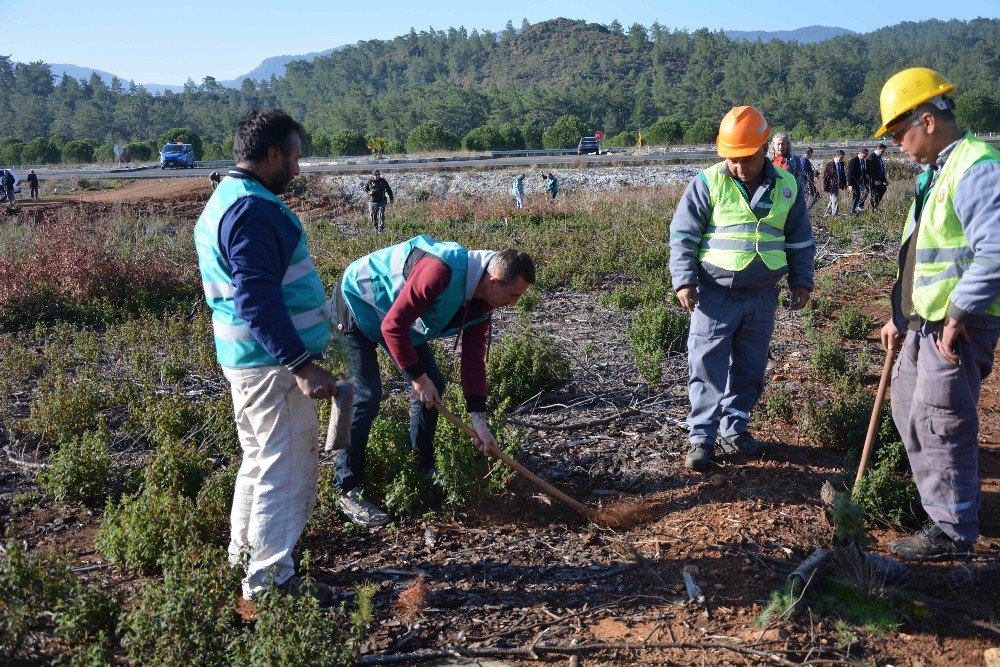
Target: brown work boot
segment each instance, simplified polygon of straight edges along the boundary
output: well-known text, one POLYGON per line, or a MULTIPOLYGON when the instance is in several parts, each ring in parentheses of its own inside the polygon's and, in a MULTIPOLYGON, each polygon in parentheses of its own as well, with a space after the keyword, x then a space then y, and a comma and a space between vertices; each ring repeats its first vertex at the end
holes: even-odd
POLYGON ((932 519, 928 519, 922 528, 912 536, 898 539, 892 542, 889 547, 890 553, 903 560, 916 561, 929 561, 968 557, 972 554, 973 544, 963 541, 954 540, 946 534, 932 519))

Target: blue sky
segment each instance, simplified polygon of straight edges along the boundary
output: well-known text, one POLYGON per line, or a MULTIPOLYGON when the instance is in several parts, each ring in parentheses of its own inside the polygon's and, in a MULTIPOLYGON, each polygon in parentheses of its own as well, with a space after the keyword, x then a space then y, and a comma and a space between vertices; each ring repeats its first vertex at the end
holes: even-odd
POLYGON ((140 83, 178 84, 190 77, 199 82, 206 75, 229 80, 252 69, 266 57, 319 51, 365 39, 388 38, 416 29, 459 27, 501 30, 509 19, 518 27, 524 17, 533 23, 561 16, 606 24, 617 18, 626 28, 636 21, 648 27, 655 20, 668 27, 693 29, 782 30, 818 24, 864 32, 910 19, 1000 17, 1000 0, 957 0, 947 3, 918 0, 896 3, 794 1, 785 3, 754 3, 732 0, 684 2, 568 0, 479 2, 444 0, 417 2, 402 0, 299 0, 291 2, 204 0, 134 0, 130 2, 93 0, 0 0, 0 53, 22 62, 41 60, 103 69, 140 83))

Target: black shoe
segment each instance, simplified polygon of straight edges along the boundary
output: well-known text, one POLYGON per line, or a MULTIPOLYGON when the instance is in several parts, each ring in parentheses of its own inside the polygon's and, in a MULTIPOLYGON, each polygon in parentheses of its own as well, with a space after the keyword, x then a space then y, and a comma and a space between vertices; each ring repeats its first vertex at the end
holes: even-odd
POLYGON ((929 561, 964 557, 971 555, 973 549, 972 544, 962 541, 952 540, 933 520, 928 519, 920 531, 911 536, 894 540, 889 547, 890 553, 903 560, 918 561, 929 561))
POLYGON ((766 447, 766 443, 756 440, 748 433, 740 433, 730 436, 720 436, 720 447, 725 454, 740 454, 750 456, 760 455, 766 447))
POLYGON ((303 579, 296 575, 294 575, 281 584, 276 586, 277 591, 293 597, 301 597, 306 596, 315 598, 321 608, 327 608, 332 604, 333 598, 333 592, 330 586, 321 582, 303 579))
POLYGON ((711 462, 711 449, 703 443, 691 443, 689 451, 685 459, 685 467, 699 472, 703 472, 709 469, 711 462))

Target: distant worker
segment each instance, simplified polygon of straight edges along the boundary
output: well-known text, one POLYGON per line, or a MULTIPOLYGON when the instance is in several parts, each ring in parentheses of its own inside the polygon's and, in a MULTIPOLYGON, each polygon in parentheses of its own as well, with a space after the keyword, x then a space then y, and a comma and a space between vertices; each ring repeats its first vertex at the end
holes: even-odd
POLYGON ((815 247, 804 195, 795 176, 766 159, 769 124, 754 106, 738 106, 729 111, 721 122, 716 151, 725 160, 702 171, 689 183, 677 207, 670 226, 670 272, 678 300, 692 315, 688 343, 690 412, 688 418, 690 446, 684 465, 699 472, 709 469, 717 436, 723 452, 758 455, 766 445, 750 436, 748 425, 751 412, 761 395, 778 300, 778 281, 787 273, 791 293, 790 308, 797 311, 807 304, 813 285, 813 263, 815 247))
POLYGON ((814 150, 812 147, 807 147, 804 153, 799 159, 801 167, 802 177, 806 190, 806 204, 807 210, 811 210, 813 206, 819 198, 819 193, 816 183, 816 172, 811 160, 814 150))
POLYGON ((862 210, 867 196, 868 186, 868 176, 866 170, 866 161, 869 151, 867 148, 860 148, 856 156, 851 158, 847 164, 847 189, 851 192, 852 196, 851 209, 850 214, 853 215, 862 210))
POLYGON ((772 164, 792 174, 798 182, 801 190, 805 188, 801 163, 798 157, 792 152, 790 140, 787 134, 783 132, 779 132, 774 135, 772 142, 772 164))
POLYGON ((218 172, 214 171, 210 174, 210 185, 213 192, 218 186, 221 182, 221 176, 218 172))
POLYGON ((523 209, 524 183, 525 175, 522 173, 515 176, 512 185, 511 193, 515 200, 515 206, 518 210, 523 209))
POLYGON ((371 179, 365 184, 364 189, 369 199, 369 210, 371 221, 377 233, 384 230, 386 205, 394 201, 394 193, 386 180, 382 178, 379 170, 374 170, 371 179))
POLYGON ((868 175, 871 192, 871 196, 870 205, 872 209, 877 209, 888 188, 888 179, 887 172, 884 161, 882 157, 886 149, 885 144, 879 144, 871 155, 867 158, 866 165, 866 171, 868 175))
POLYGON ((292 595, 309 594, 325 604, 331 596, 330 587, 294 576, 293 549, 313 509, 317 494, 319 445, 317 399, 328 399, 336 393, 336 378, 316 363, 321 358, 331 334, 327 318, 328 308, 323 283, 311 259, 302 223, 279 197, 298 173, 303 127, 282 111, 252 110, 239 121, 234 142, 235 164, 208 201, 196 225, 194 234, 205 298, 211 309, 217 358, 230 385, 243 460, 236 478, 228 553, 230 564, 246 568, 242 586, 245 598, 255 597, 273 586, 292 595))
POLYGON ((385 512, 363 497, 360 486, 364 474, 367 442, 382 399, 382 386, 377 349, 384 347, 411 386, 410 443, 420 467, 427 475, 434 475, 434 436, 439 415, 434 406, 445 392, 445 381, 428 341, 452 336, 461 341, 461 384, 480 451, 487 455, 498 446, 488 425, 485 357, 493 310, 515 304, 535 279, 535 266, 529 254, 515 250, 469 250, 457 243, 440 241, 423 235, 372 253, 350 263, 333 295, 339 330, 344 332, 354 391, 350 446, 339 453, 336 476, 341 511, 350 521, 366 527, 382 526, 389 521, 385 512))
POLYGON ((887 135, 915 162, 930 167, 917 178, 914 201, 905 221, 897 281, 891 292, 892 317, 881 330, 882 345, 900 350, 891 385, 892 416, 905 446, 921 501, 930 519, 914 536, 893 541, 888 550, 902 559, 922 561, 958 556, 971 550, 980 533, 980 495, 977 409, 982 381, 991 373, 1000 327, 1000 151, 958 127, 953 111, 955 87, 934 70, 918 67, 897 72, 884 85, 880 98, 882 124, 875 136, 887 135))
POLYGON ((27 179, 29 186, 29 195, 32 200, 37 200, 39 197, 39 181, 34 169, 30 169, 27 179))
POLYGON ((549 172, 545 181, 547 191, 553 200, 556 198, 559 188, 559 182, 557 177, 551 172, 549 172))
POLYGON ((15 204, 15 192, 16 180, 12 172, 5 168, 2 173, 2 183, 8 207, 13 208, 15 204))
POLYGON ((823 218, 839 215, 839 193, 847 187, 846 172, 844 161, 845 154, 844 150, 838 150, 834 157, 824 165, 822 183, 823 191, 829 195, 829 202, 823 218))

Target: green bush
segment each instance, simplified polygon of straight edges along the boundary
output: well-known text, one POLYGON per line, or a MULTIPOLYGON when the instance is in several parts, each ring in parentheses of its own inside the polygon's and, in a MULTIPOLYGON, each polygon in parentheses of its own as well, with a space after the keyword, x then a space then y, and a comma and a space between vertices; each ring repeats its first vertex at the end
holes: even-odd
POLYGON ((582 136, 588 134, 582 121, 575 115, 568 114, 559 117, 554 124, 546 129, 542 136, 542 147, 548 149, 561 149, 576 148, 582 136))
POLYGON ((160 136, 156 148, 157 152, 161 149, 163 145, 170 143, 184 143, 191 144, 195 155, 196 160, 203 160, 203 142, 200 136, 190 128, 172 128, 160 136))
POLYGON ((113 436, 107 429, 101 429, 96 431, 88 431, 63 442, 49 460, 49 464, 39 475, 38 480, 48 495, 58 502, 80 502, 92 506, 102 499, 107 489, 110 463, 110 446, 113 436))
POLYGON ((329 155, 334 156, 344 155, 349 156, 359 156, 368 155, 370 151, 367 146, 365 138, 361 133, 355 130, 344 129, 337 132, 329 137, 328 146, 329 155))
POLYGON ((428 120, 416 126, 406 137, 406 148, 409 153, 439 150, 459 150, 461 143, 459 136, 447 129, 440 122, 428 120))
POLYGON ((794 416, 794 407, 793 396, 786 390, 781 389, 773 391, 769 391, 767 396, 761 404, 759 411, 760 416, 769 421, 790 423, 794 416))
POLYGON ((643 140, 646 145, 667 145, 680 143, 684 136, 684 128, 680 120, 672 117, 667 118, 660 118, 651 126, 643 131, 643 140))
POLYGON ((536 286, 531 286, 527 291, 523 293, 516 305, 517 309, 524 314, 532 311, 540 304, 541 298, 540 290, 536 286))
POLYGON ((24 163, 29 164, 54 164, 60 162, 61 158, 61 151, 59 147, 52 143, 49 139, 42 137, 38 137, 24 144, 21 153, 21 158, 24 163))
POLYGON ((155 573, 165 559, 176 553, 190 552, 209 538, 208 528, 199 517, 193 501, 177 493, 152 490, 147 488, 138 494, 123 497, 118 505, 109 503, 95 539, 95 546, 110 562, 127 570, 148 574, 155 573))
POLYGON ((205 481, 198 492, 196 499, 196 505, 200 522, 208 534, 224 539, 228 535, 230 524, 230 512, 233 503, 236 477, 239 469, 239 464, 233 464, 213 472, 205 481))
POLYGON ((815 341, 810 352, 810 366, 820 380, 830 382, 847 372, 847 359, 838 340, 823 336, 815 341))
MULTIPOLYGON (((878 436, 877 443, 865 475, 854 490, 855 499, 868 515, 877 521, 899 527, 913 525, 921 512, 919 498, 904 446, 892 421, 890 408, 887 404, 878 436)), ((856 448, 848 453, 848 470, 856 470, 860 460, 860 449, 856 448)))
POLYGON ((641 376, 649 383, 654 384, 658 383, 662 376, 661 364, 668 351, 685 351, 690 323, 690 315, 685 311, 660 305, 648 305, 637 309, 628 330, 627 335, 634 359, 641 376))
POLYGON ((74 380, 71 376, 59 374, 54 378, 43 378, 36 387, 36 398, 30 409, 29 417, 25 423, 27 430, 36 435, 53 439, 58 442, 68 441, 82 433, 99 429, 103 423, 102 412, 107 405, 107 398, 100 380, 88 374, 82 374, 74 380))
POLYGON ((24 142, 15 138, 7 137, 0 140, 0 164, 12 165, 24 163, 23 156, 24 142))
POLYGON ((260 597, 257 603, 258 615, 251 640, 241 642, 235 663, 252 667, 269 667, 275 665, 309 665, 319 667, 353 667, 360 652, 366 629, 372 618, 373 598, 378 586, 372 584, 363 584, 355 588, 355 611, 349 613, 343 605, 337 610, 321 610, 315 599, 308 596, 292 597, 270 592, 260 597))
POLYGON ((834 325, 834 333, 842 338, 860 340, 865 339, 876 325, 875 320, 861 312, 858 308, 852 307, 846 307, 841 311, 840 316, 834 325))
POLYGON ((128 160, 141 162, 150 161, 153 157, 153 149, 147 144, 143 142, 130 142, 125 147, 125 158, 128 160))
MULTIPOLYGON (((486 498, 502 490, 511 474, 505 466, 491 459, 487 460, 472 444, 469 437, 449 421, 440 418, 435 441, 435 454, 436 482, 444 494, 444 501, 447 506, 454 508, 465 506, 472 502, 486 498)), ((496 414, 490 425, 491 432, 496 436, 499 448, 515 459, 519 442, 518 432, 506 428, 500 415, 496 414)), ((453 393, 446 399, 447 407, 467 424, 472 424, 459 393, 453 393)))
POLYGON ((516 406, 535 395, 553 390, 563 385, 570 377, 569 362, 565 354, 560 351, 551 337, 527 329, 515 337, 506 337, 497 345, 492 348, 487 366, 488 385, 491 389, 491 400, 494 406, 516 406))
POLYGON ((164 667, 196 665, 232 665, 232 653, 241 648, 240 626, 235 606, 240 577, 238 569, 231 567, 221 549, 206 547, 194 553, 169 558, 164 564, 163 579, 150 582, 144 588, 135 607, 123 620, 125 650, 136 664, 160 665, 164 667))
POLYGON ((703 144, 712 143, 715 141, 718 129, 718 119, 701 118, 685 128, 683 139, 685 143, 694 144, 703 144))
MULTIPOLYGON (((304 534, 322 536, 328 535, 331 526, 341 523, 339 508, 339 493, 335 486, 335 469, 331 466, 321 466, 319 470, 317 498, 311 515, 304 530, 304 534)), ((370 455, 371 449, 371 440, 366 451, 366 460, 370 455)), ((366 466, 366 474, 370 472, 371 468, 366 466)))
POLYGON ((93 161, 94 151, 96 147, 96 142, 87 139, 68 142, 62 149, 61 159, 63 163, 77 164, 82 163, 89 163, 93 161))
POLYGON ((502 150, 499 146, 503 143, 499 131, 494 127, 487 125, 473 128, 462 140, 462 147, 467 150, 472 151, 485 151, 502 150))
POLYGON ((210 463, 206 454, 189 441, 166 440, 157 447, 146 469, 145 478, 146 487, 151 490, 178 493, 189 499, 195 499, 210 471, 210 463))
POLYGON ((638 137, 635 132, 623 131, 612 137, 604 139, 602 142, 603 147, 631 147, 637 145, 638 137))
POLYGON ((100 163, 108 163, 115 162, 116 158, 114 154, 114 150, 115 144, 111 143, 107 144, 103 144, 95 148, 93 156, 93 161, 100 163))
POLYGON ((850 392, 839 392, 827 402, 823 404, 812 401, 807 402, 802 428, 802 434, 820 446, 838 449, 857 447, 864 442, 875 398, 861 389, 850 392))
POLYGON ((383 405, 379 415, 373 423, 366 452, 366 473, 363 485, 366 496, 375 503, 381 505, 390 513, 401 515, 414 513, 426 504, 431 494, 430 486, 419 467, 409 441, 409 401, 391 400, 383 405))

